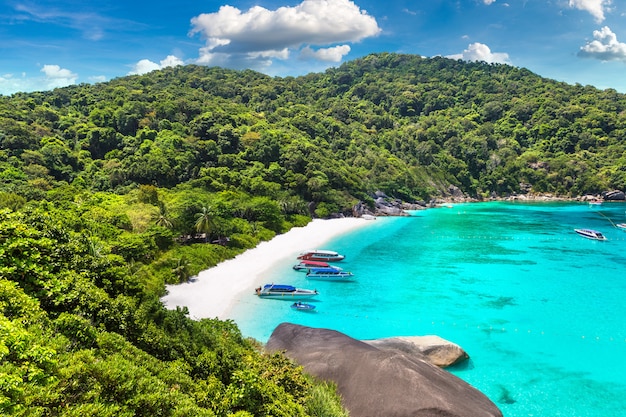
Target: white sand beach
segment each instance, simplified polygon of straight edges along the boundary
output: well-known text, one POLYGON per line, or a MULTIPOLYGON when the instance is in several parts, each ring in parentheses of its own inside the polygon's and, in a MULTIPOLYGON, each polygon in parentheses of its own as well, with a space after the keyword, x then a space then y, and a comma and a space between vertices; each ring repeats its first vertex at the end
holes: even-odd
POLYGON ((309 249, 333 249, 321 247, 327 242, 337 236, 372 223, 372 221, 359 218, 342 218, 327 220, 315 219, 304 227, 293 228, 287 233, 275 236, 272 240, 261 243, 256 247, 245 252, 212 268, 202 271, 188 282, 183 284, 167 286, 168 293, 162 300, 166 308, 174 309, 178 306, 188 308, 190 317, 194 319, 210 318, 229 319, 228 314, 235 301, 243 293, 251 293, 254 288, 263 284, 262 279, 263 273, 269 270, 275 265, 287 259, 293 259, 295 265, 297 254, 309 249))

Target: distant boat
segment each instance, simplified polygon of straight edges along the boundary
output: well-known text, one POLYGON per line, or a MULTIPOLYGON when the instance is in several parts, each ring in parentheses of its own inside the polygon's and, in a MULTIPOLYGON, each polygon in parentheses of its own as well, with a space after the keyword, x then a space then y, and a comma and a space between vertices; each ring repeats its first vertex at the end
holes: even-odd
POLYGON ((291 308, 295 310, 308 312, 312 312, 315 310, 316 306, 311 304, 300 302, 296 302, 291 305, 291 308))
POLYGON ((576 233, 580 235, 589 239, 596 240, 601 240, 603 241, 608 239, 600 232, 596 230, 592 229, 574 229, 576 233))
POLYGON ((335 266, 331 266, 329 263, 321 261, 301 260, 299 263, 293 266, 293 269, 299 271, 307 271, 311 268, 327 268, 331 267, 336 269, 341 270, 341 268, 335 266))
POLYGON ((263 298, 293 300, 304 300, 313 298, 319 295, 317 290, 303 289, 289 285, 277 284, 267 284, 262 287, 255 288, 255 293, 261 298, 263 298))
POLYGON ((604 202, 602 200, 598 199, 593 199, 589 201, 589 205, 600 205, 604 202))
POLYGON ((615 226, 618 228, 626 231, 626 223, 617 223, 615 226))
POLYGON ((328 262, 334 262, 343 260, 346 257, 334 251, 326 250, 310 250, 300 254, 296 259, 305 260, 317 261, 328 262))
POLYGON ((336 281, 351 281, 353 278, 353 273, 344 271, 333 267, 329 267, 327 268, 310 268, 306 275, 306 278, 315 280, 336 281))
POLYGON ((376 216, 369 214, 363 214, 361 217, 366 220, 376 220, 376 216))

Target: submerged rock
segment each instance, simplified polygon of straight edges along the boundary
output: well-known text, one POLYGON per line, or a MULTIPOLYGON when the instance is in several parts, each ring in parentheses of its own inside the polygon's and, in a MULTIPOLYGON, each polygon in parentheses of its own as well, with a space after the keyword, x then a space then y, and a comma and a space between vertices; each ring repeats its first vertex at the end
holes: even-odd
POLYGON ((266 345, 266 350, 270 352, 283 351, 285 355, 304 367, 305 371, 316 377, 336 383, 344 405, 353 417, 496 417, 502 417, 502 412, 486 396, 462 380, 416 355, 410 355, 394 349, 381 349, 333 330, 313 328, 282 322, 273 332, 266 345))

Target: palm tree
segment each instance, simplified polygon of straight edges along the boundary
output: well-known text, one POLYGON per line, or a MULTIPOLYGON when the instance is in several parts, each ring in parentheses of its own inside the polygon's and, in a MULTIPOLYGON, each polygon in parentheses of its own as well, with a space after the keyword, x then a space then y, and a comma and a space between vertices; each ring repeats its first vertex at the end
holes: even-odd
POLYGON ((178 282, 181 283, 188 280, 191 274, 190 269, 191 263, 184 257, 182 257, 176 261, 176 266, 172 269, 172 273, 178 278, 178 282))
POLYGON ((205 241, 207 241, 211 230, 213 225, 212 219, 212 215, 210 212, 210 207, 203 206, 200 212, 196 213, 195 218, 196 216, 196 220, 195 227, 196 231, 200 233, 205 233, 205 241))
POLYGON ((165 205, 161 203, 160 205, 159 203, 159 213, 155 218, 155 224, 158 226, 164 227, 170 229, 172 228, 172 223, 168 216, 167 211, 165 205))

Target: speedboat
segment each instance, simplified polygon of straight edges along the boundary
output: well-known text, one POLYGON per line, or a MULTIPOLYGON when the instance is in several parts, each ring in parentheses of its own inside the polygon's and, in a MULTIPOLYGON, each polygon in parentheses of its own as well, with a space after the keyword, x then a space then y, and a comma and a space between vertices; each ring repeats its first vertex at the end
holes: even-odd
POLYGON ((321 261, 301 260, 299 263, 293 266, 293 269, 299 271, 307 271, 311 268, 331 268, 331 267, 336 269, 341 270, 341 268, 333 266, 330 266, 330 264, 326 262, 321 261))
POLYGON ((343 260, 346 257, 334 251, 326 250, 310 250, 300 254, 296 259, 305 260, 317 261, 328 262, 334 262, 343 260))
POLYGON ((291 285, 277 284, 267 284, 262 287, 255 288, 255 293, 261 298, 263 298, 293 300, 304 300, 314 298, 320 294, 315 290, 297 288, 291 285))
POLYGON ((607 238, 600 232, 596 230, 592 229, 574 229, 576 233, 577 233, 582 236, 593 240, 607 240, 607 238))
POLYGON ((312 312, 315 310, 316 306, 308 303, 298 302, 296 302, 291 305, 291 308, 295 310, 308 312, 312 312))
POLYGON ((626 223, 617 223, 615 226, 618 228, 626 231, 626 223))
POLYGON ((327 268, 310 268, 306 275, 308 279, 320 280, 333 281, 351 281, 353 278, 353 273, 344 271, 333 267, 327 268))

